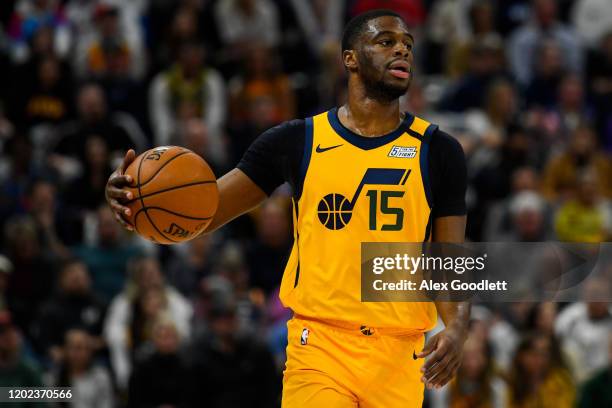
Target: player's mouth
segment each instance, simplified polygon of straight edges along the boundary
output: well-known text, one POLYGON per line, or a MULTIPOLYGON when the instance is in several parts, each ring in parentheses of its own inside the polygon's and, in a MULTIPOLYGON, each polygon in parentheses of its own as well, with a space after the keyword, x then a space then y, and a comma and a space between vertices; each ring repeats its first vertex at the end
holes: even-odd
POLYGON ((405 79, 409 78, 410 74, 410 66, 408 62, 402 60, 398 60, 391 63, 388 68, 390 73, 394 76, 401 79, 405 79))

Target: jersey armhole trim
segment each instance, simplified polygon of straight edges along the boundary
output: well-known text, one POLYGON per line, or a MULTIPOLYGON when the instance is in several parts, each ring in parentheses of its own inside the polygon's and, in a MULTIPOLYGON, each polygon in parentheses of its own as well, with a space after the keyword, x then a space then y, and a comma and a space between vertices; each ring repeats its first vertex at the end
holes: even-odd
POLYGON ((438 125, 430 124, 427 128, 421 140, 420 165, 421 174, 426 197, 430 209, 433 209, 433 196, 429 172, 429 152, 430 142, 434 132, 438 129, 438 125))
POLYGON ((305 118, 305 130, 304 149, 302 159, 300 165, 300 171, 299 176, 298 183, 295 196, 297 202, 301 196, 302 193, 306 175, 309 165, 311 159, 313 142, 313 117, 305 118))

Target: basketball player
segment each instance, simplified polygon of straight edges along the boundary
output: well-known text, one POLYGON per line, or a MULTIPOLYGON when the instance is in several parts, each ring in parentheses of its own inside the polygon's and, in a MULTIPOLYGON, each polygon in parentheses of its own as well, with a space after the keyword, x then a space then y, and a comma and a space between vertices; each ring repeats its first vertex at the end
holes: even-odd
MULTIPOLYGON (((343 61, 348 74, 348 101, 345 105, 306 119, 287 122, 265 132, 254 141, 236 168, 218 180, 220 203, 208 233, 261 204, 276 187, 286 181, 294 188, 294 245, 283 276, 280 295, 284 304, 293 310, 294 316, 288 323, 287 360, 283 383, 283 407, 421 407, 424 387, 435 388, 445 385, 454 375, 459 364, 466 333, 470 307, 468 303, 360 302, 360 242, 417 242, 428 241, 463 242, 466 221, 465 209, 466 167, 462 149, 455 140, 424 119, 400 111, 399 98, 407 92, 413 75, 413 39, 401 17, 392 11, 378 10, 359 15, 347 24, 342 42, 343 61), (424 333, 435 326, 438 314, 443 320, 446 328, 424 344, 424 333)), ((133 181, 123 173, 136 154, 129 150, 122 166, 108 179, 107 198, 118 219, 126 228, 132 229, 121 216, 130 212, 122 203, 131 197, 121 188, 133 181)))

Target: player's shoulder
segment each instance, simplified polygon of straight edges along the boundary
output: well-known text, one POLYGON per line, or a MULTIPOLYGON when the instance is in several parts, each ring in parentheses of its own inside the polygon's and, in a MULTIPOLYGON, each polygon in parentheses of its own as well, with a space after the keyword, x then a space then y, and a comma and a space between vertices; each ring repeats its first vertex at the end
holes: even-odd
POLYGON ((438 127, 432 135, 431 142, 432 146, 442 149, 451 149, 453 150, 459 149, 463 150, 461 146, 457 139, 450 134, 443 130, 438 127))
POLYGON ((464 157, 464 153, 463 149, 461 145, 456 138, 451 135, 438 127, 435 132, 433 132, 430 143, 431 149, 432 154, 435 154, 445 156, 449 155, 458 156, 464 157))
POLYGON ((303 136, 305 132, 306 121, 303 119, 293 119, 295 120, 286 121, 279 124, 265 131, 262 135, 262 137, 272 139, 292 137, 294 138, 303 136))

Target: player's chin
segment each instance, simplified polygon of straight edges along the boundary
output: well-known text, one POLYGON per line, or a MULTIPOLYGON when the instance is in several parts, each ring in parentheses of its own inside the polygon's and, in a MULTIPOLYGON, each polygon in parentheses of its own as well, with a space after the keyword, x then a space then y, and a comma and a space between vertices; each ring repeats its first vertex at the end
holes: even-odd
POLYGON ((386 91, 387 94, 391 94, 395 97, 398 98, 402 96, 410 89, 411 79, 409 78, 404 79, 391 76, 391 79, 385 78, 383 87, 386 91))
POLYGON ((398 77, 387 72, 387 74, 385 77, 384 82, 389 86, 391 86, 403 89, 403 90, 407 91, 410 85, 412 77, 410 76, 409 76, 405 78, 398 77))

